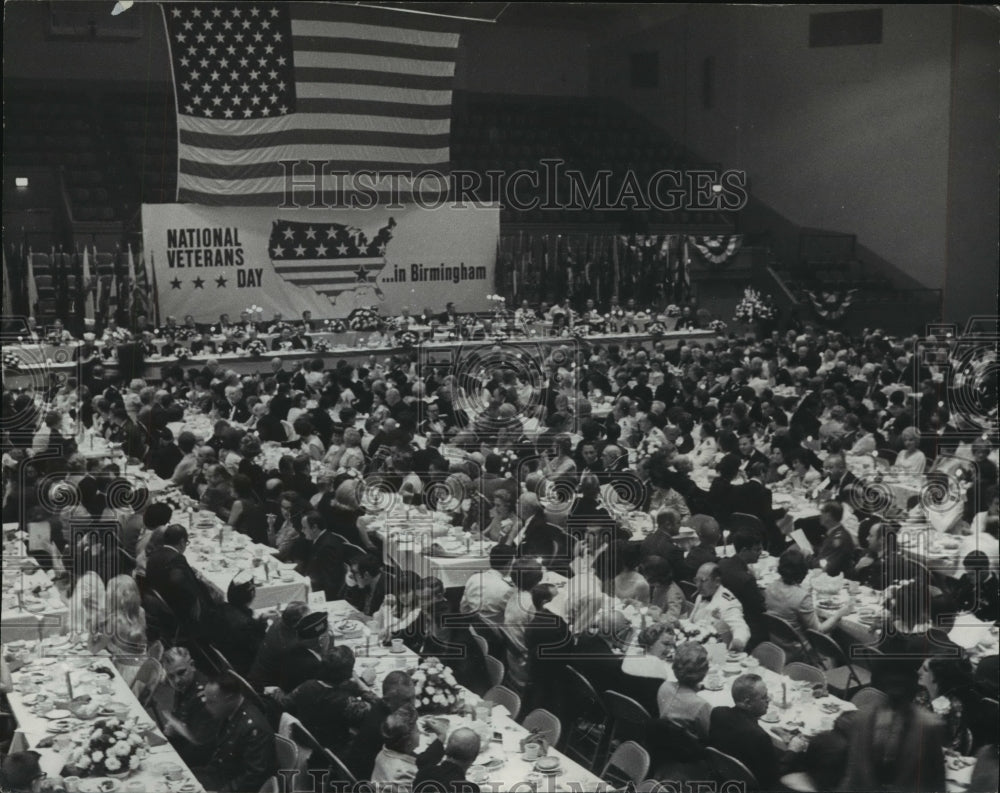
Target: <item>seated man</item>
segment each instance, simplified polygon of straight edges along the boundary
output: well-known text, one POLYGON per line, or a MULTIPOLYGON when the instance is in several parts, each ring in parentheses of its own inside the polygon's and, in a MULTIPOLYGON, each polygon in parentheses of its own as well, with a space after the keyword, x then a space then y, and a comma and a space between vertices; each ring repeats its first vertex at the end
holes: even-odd
POLYGON ((472 574, 467 581, 460 605, 461 612, 467 614, 477 613, 483 617, 498 622, 502 620, 505 608, 514 588, 507 575, 514 557, 514 549, 508 545, 498 544, 490 550, 490 569, 472 574))
POLYGON ((206 761, 214 738, 219 728, 219 723, 206 708, 203 697, 206 680, 203 674, 197 670, 187 649, 179 646, 166 650, 163 659, 163 666, 168 684, 175 690, 170 713, 163 716, 163 731, 177 752, 188 765, 193 765, 206 761))
POLYGON ((732 695, 735 707, 716 707, 711 711, 709 735, 709 744, 744 763, 757 779, 762 790, 772 790, 779 777, 778 757, 771 738, 758 724, 758 719, 768 711, 769 703, 768 689, 761 677, 755 674, 743 674, 733 682, 732 695))
POLYGON ((245 699, 241 685, 234 677, 225 674, 206 685, 203 694, 205 709, 222 723, 207 765, 191 770, 206 789, 214 791, 257 791, 277 769, 274 733, 263 714, 245 699))
POLYGON ((745 619, 742 605, 735 595, 722 585, 721 574, 718 563, 707 563, 700 567, 695 578, 698 593, 690 615, 690 621, 713 626, 721 635, 730 634, 729 649, 739 651, 745 648, 750 638, 750 631, 745 619))

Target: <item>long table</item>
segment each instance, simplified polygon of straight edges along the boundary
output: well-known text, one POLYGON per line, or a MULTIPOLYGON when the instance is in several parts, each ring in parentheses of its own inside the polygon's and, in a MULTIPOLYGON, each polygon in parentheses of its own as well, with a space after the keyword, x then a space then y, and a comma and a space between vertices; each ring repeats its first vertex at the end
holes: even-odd
MULTIPOLYGON (((251 374, 266 366, 272 358, 279 358, 292 370, 301 364, 320 357, 328 366, 342 359, 354 364, 365 363, 371 355, 386 356, 410 351, 376 337, 375 343, 343 345, 325 351, 309 350, 269 350, 256 358, 243 353, 191 356, 184 359, 168 356, 147 357, 142 371, 129 371, 127 377, 141 377, 153 381, 161 380, 163 368, 179 364, 185 368, 202 365, 212 360, 240 374, 251 374)), ((72 360, 72 350, 60 352, 39 344, 4 347, 17 353, 22 362, 20 369, 4 371, 7 388, 48 387, 50 374, 58 380, 79 375, 80 363, 72 360)), ((540 337, 514 338, 499 341, 491 339, 471 341, 433 340, 422 342, 417 349, 425 361, 438 360, 444 363, 452 362, 456 355, 489 348, 499 345, 523 353, 535 350, 543 356, 562 345, 572 345, 578 342, 572 337, 540 337)), ((670 349, 684 342, 703 341, 714 338, 714 332, 702 330, 675 330, 656 337, 670 349)), ((597 344, 650 343, 655 337, 645 333, 596 334, 586 337, 587 342, 597 344)), ((127 374, 118 372, 117 360, 101 361, 110 377, 127 374)), ((371 342, 372 334, 363 334, 367 341, 371 342)))
MULTIPOLYGON (((420 656, 408 649, 396 653, 381 645, 373 635, 370 627, 372 620, 355 609, 345 601, 331 601, 325 604, 336 642, 355 648, 357 670, 363 675, 374 673, 373 689, 380 692, 382 680, 390 671, 404 669, 413 671, 420 662, 420 656), (337 626, 347 619, 363 625, 361 630, 348 636, 337 636, 337 626)), ((533 764, 522 756, 519 749, 519 741, 528 735, 528 731, 514 720, 517 714, 508 714, 501 706, 492 708, 490 724, 493 731, 500 733, 502 741, 483 744, 477 764, 496 758, 504 763, 501 767, 490 772, 489 782, 509 791, 522 784, 527 791, 529 781, 537 782, 533 775, 533 764)), ((538 789, 540 793, 553 793, 564 791, 603 791, 611 787, 593 773, 551 747, 546 754, 559 758, 562 771, 558 775, 545 777, 538 789)), ((450 730, 465 726, 480 727, 466 716, 448 715, 450 730)), ((472 692, 460 687, 466 705, 472 707, 481 702, 480 698, 472 692)), ((421 751, 430 740, 425 734, 422 738, 421 751)))
MULTIPOLYGON (((5 651, 22 657, 23 666, 11 674, 15 690, 6 695, 18 726, 11 750, 32 749, 39 752, 42 770, 50 776, 60 775, 72 749, 72 739, 84 737, 92 727, 90 720, 64 716, 54 712, 68 697, 67 676, 72 684, 74 696, 89 695, 95 701, 114 710, 119 717, 136 720, 138 729, 146 732, 148 753, 137 770, 129 775, 123 790, 153 793, 198 792, 203 788, 133 695, 127 683, 105 654, 91 655, 85 643, 74 644, 66 637, 56 637, 44 641, 39 654, 34 643, 17 643, 5 645, 5 651), (164 770, 174 768, 170 781, 164 778, 164 770), (47 747, 45 739, 52 739, 52 745, 47 747)), ((87 780, 84 786, 99 781, 87 780)))

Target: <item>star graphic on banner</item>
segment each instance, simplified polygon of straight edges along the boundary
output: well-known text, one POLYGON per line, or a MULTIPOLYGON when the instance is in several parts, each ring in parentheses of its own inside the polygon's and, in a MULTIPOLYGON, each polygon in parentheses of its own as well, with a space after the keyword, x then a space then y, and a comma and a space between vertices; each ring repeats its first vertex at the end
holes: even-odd
POLYGON ((226 288, 227 278, 220 276, 215 279, 216 280, 217 288, 226 288))
POLYGON ((172 289, 180 289, 181 287, 181 283, 180 279, 175 278, 170 282, 171 284, 172 289))
POLYGON ((196 289, 204 289, 204 280, 200 278, 195 278, 193 282, 196 289))
POLYGON ((363 265, 359 265, 358 269, 355 272, 357 279, 357 283, 366 283, 368 279, 368 274, 366 270, 363 265))

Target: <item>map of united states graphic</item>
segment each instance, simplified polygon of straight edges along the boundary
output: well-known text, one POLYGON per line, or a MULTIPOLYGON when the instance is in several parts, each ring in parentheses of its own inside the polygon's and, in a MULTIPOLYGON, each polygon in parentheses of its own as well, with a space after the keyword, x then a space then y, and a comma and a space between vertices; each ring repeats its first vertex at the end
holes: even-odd
POLYGON ((392 217, 370 241, 362 229, 339 223, 313 223, 284 220, 273 220, 269 243, 269 255, 275 271, 283 279, 300 288, 313 290, 336 304, 339 298, 346 293, 372 294, 380 301, 384 296, 376 281, 386 263, 386 254, 396 223, 392 217))

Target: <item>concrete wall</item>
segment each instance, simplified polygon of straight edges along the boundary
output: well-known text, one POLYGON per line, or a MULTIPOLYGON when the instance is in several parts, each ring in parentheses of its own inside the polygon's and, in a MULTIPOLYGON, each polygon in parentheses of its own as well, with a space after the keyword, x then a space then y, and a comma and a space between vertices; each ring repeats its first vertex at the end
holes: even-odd
MULTIPOLYGON (((49 2, 13 2, 5 6, 4 35, 5 77, 59 82, 84 81, 169 84, 171 78, 162 15, 157 4, 138 3, 127 13, 139 15, 143 33, 139 39, 126 41, 81 41, 51 40, 46 37, 49 2)), ((587 96, 588 91, 588 34, 584 31, 540 29, 504 26, 487 23, 468 23, 464 27, 456 62, 455 89, 468 91, 511 94, 587 96)))
POLYGON ((998 287, 998 229, 1000 225, 1000 200, 996 180, 999 157, 1000 59, 1000 21, 974 9, 955 7, 953 15, 954 48, 949 163, 947 232, 947 266, 945 274, 945 317, 955 320, 975 315, 996 315, 998 287))
POLYGON ((748 172, 752 194, 798 225, 857 234, 859 243, 927 287, 944 286, 948 186, 949 114, 951 91, 951 11, 949 6, 885 6, 882 45, 808 48, 809 15, 818 7, 748 7, 692 5, 685 16, 641 32, 595 40, 592 79, 594 93, 619 97, 703 157, 748 172), (634 91, 628 87, 628 52, 652 48, 661 52, 660 88, 634 91), (714 59, 714 89, 709 107, 703 102, 702 79, 704 60, 714 59))

